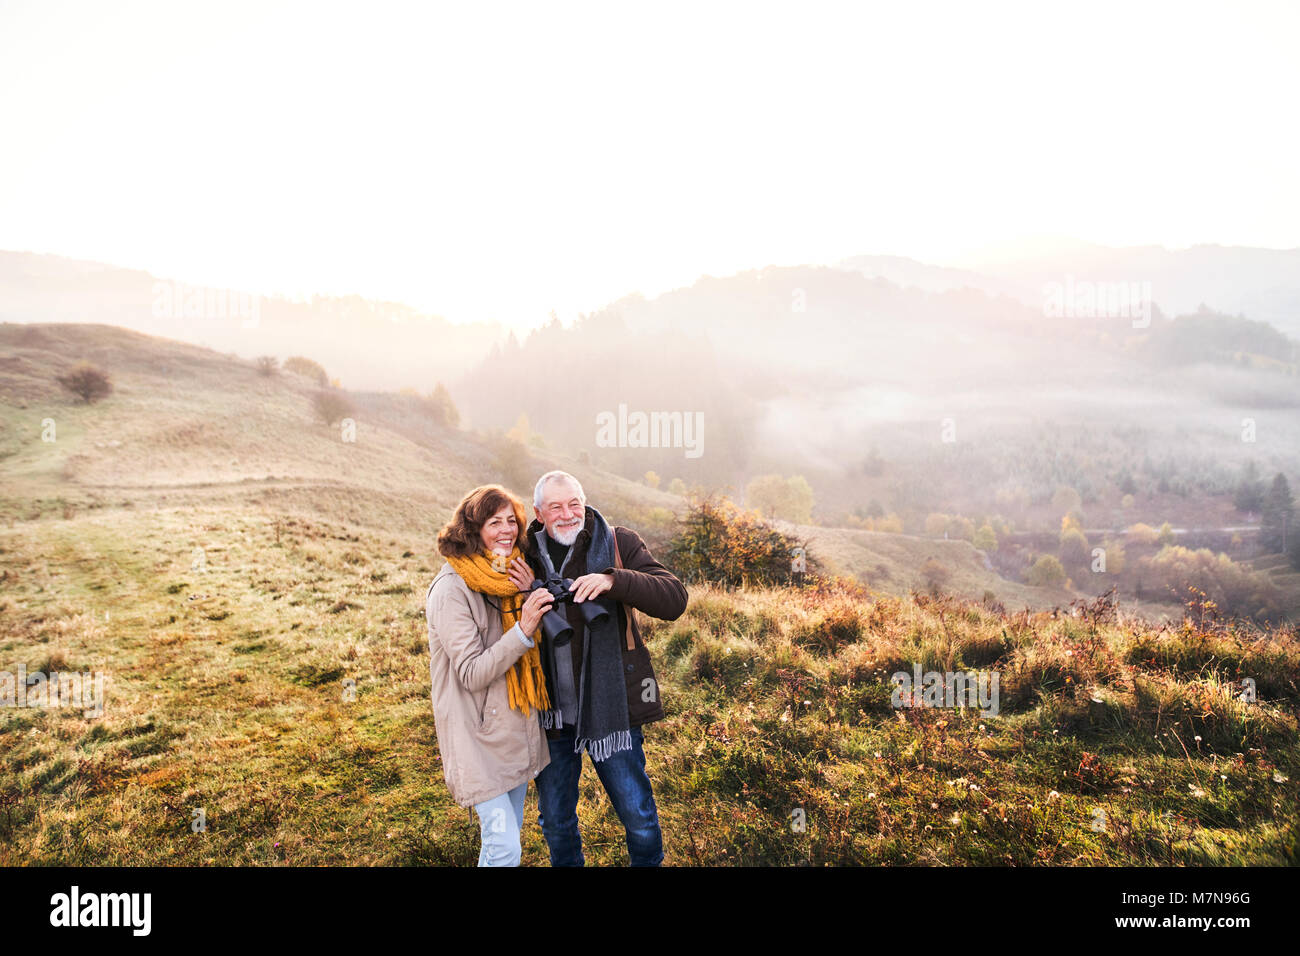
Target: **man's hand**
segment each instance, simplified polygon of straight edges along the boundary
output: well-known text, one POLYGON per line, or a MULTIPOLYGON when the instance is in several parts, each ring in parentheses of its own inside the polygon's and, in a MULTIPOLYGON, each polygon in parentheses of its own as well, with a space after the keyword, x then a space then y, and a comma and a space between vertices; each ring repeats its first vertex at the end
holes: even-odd
POLYGON ((522 558, 517 558, 507 567, 507 574, 511 582, 515 584, 520 591, 528 591, 534 578, 531 568, 522 558))
POLYGON ((591 573, 582 576, 573 581, 569 589, 574 595, 574 603, 582 603, 587 600, 598 596, 612 589, 614 582, 614 576, 609 573, 591 573))

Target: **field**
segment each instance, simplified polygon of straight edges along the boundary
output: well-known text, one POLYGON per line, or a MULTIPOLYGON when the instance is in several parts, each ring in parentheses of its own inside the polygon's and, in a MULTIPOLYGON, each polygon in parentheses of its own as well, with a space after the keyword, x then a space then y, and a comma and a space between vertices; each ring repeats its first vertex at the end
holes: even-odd
MULTIPOLYGON (((102 717, 74 707, 0 707, 0 865, 473 864, 478 825, 446 794, 429 699, 424 590, 438 567, 432 536, 465 489, 503 477, 486 437, 428 424, 415 397, 356 395, 356 442, 311 419, 310 387, 288 375, 264 377, 243 360, 100 326, 1 327, 0 384, 0 672, 102 672, 108 677, 102 717), (75 405, 51 384, 52 374, 82 356, 114 368, 118 391, 97 405, 75 405), (58 437, 40 440, 48 418, 58 437)), ((1297 862, 1300 674, 1296 629, 1225 626, 1204 609, 1191 608, 1193 624, 1152 624, 1103 603, 1070 607, 1071 594, 1004 583, 966 543, 810 527, 829 563, 872 587, 722 591, 694 586, 685 616, 646 628, 669 717, 647 729, 647 753, 671 864, 1256 864, 1297 862), (891 706, 891 674, 921 670, 998 672, 999 712, 891 706), (953 568, 953 598, 916 594, 917 564, 934 552, 953 568), (1009 611, 976 601, 992 588, 1009 611), (1254 681, 1257 700, 1241 700, 1242 679, 1254 681)), ((591 469, 583 474, 592 504, 653 538, 671 529, 674 497, 591 469)), ((625 863, 622 830, 588 764, 579 811, 589 863, 625 863)), ((524 863, 547 862, 529 791, 524 863)), ((531 474, 572 463, 536 450, 526 462, 531 474)))
MULTIPOLYGON (((649 631, 670 717, 647 732, 647 749, 671 864, 1251 864, 1296 862, 1300 653, 1294 633, 1258 634, 1206 626, 1162 631, 1106 613, 998 615, 961 602, 773 590, 727 593, 693 588, 687 615, 649 631), (891 708, 889 675, 915 663, 923 670, 995 669, 1002 675, 998 716, 947 708, 891 708), (1257 702, 1239 701, 1241 677, 1256 680, 1257 702)), ((4 581, 2 656, 35 670, 102 670, 108 674, 104 716, 90 719, 74 708, 7 710, 0 717, 5 766, 0 789, 1 864, 473 864, 477 827, 450 800, 441 778, 428 694, 423 589, 434 569, 418 542, 297 519, 274 521, 233 511, 162 511, 36 521, 0 531, 4 581)), ((580 813, 589 863, 625 863, 621 830, 588 764, 580 813)), ((530 789, 525 863, 547 862, 530 789)))

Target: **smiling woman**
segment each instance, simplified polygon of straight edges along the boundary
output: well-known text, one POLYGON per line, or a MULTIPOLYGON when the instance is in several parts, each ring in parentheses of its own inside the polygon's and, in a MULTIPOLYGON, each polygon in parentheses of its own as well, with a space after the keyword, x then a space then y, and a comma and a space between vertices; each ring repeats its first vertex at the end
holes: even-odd
POLYGON ((541 617, 555 599, 543 588, 525 598, 506 572, 509 561, 524 558, 518 544, 524 517, 523 503, 500 485, 485 485, 467 493, 438 537, 438 551, 448 560, 429 586, 426 602, 430 656, 431 693, 437 737, 447 784, 458 805, 476 807, 481 828, 480 866, 519 865, 521 852, 520 834, 526 785, 550 762, 550 756, 539 714, 550 707, 535 638, 541 617))

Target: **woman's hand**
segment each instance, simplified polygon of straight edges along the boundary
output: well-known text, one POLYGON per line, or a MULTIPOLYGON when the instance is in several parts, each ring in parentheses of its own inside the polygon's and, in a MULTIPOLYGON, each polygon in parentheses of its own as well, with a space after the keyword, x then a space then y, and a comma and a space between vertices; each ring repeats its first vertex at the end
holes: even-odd
POLYGON ((534 576, 530 567, 522 558, 515 558, 507 568, 507 574, 512 583, 522 592, 530 589, 534 576))
POLYGON ((542 617, 554 602, 554 596, 545 588, 539 588, 530 594, 524 603, 521 612, 520 625, 526 636, 530 636, 536 631, 542 617))

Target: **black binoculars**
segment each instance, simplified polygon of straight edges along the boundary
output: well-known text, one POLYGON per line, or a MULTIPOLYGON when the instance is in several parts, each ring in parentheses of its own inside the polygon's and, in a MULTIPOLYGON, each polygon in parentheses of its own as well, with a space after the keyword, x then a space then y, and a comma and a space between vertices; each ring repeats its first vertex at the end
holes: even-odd
MULTIPOLYGON (((544 581, 535 579, 529 589, 530 593, 540 588, 544 588, 550 592, 554 598, 554 603, 542 617, 541 626, 545 638, 553 642, 555 646, 566 646, 573 638, 573 629, 569 623, 566 614, 559 610, 565 603, 572 603, 573 594, 569 589, 573 582, 571 578, 561 578, 557 575, 544 581)), ((573 605, 580 609, 584 622, 589 627, 604 621, 609 617, 608 612, 593 599, 573 605)))

